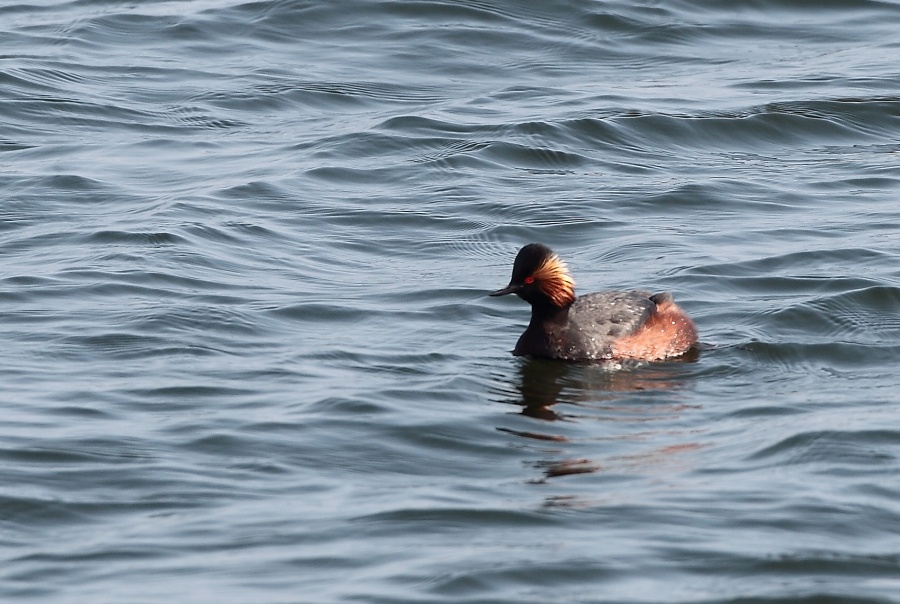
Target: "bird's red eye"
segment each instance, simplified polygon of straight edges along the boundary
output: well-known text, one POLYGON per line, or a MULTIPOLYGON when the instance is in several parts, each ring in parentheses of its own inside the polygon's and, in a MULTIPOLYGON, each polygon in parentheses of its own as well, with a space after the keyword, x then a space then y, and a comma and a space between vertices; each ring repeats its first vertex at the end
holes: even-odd
POLYGON ((529 276, 524 279, 524 283, 527 284, 532 284, 534 281, 535 280, 533 276, 529 276))

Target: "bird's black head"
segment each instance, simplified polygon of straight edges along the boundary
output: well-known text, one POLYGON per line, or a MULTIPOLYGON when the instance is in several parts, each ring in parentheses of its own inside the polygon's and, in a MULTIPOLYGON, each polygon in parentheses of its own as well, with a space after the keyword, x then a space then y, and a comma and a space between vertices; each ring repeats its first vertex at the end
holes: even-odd
POLYGON ((574 281, 569 274, 565 264, 548 246, 538 243, 533 243, 525 246, 519 251, 515 260, 511 280, 508 286, 488 295, 499 296, 514 293, 531 304, 544 304, 548 303, 561 308, 569 305, 575 300, 574 281))

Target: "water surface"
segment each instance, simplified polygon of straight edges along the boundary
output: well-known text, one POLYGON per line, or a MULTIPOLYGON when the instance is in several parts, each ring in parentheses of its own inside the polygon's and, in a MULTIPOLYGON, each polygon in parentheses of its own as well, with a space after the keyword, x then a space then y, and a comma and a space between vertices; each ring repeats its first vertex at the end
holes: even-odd
POLYGON ((0 65, 0 335, 0 411, 0 596, 5 602, 95 602, 900 602, 900 424, 897 407, 900 318, 900 136, 899 4, 892 2, 725 1, 721 2, 386 2, 206 1, 138 3, 84 0, 16 4, 0 9, 5 33, 0 65), (533 240, 551 245, 569 262, 580 292, 632 287, 671 292, 698 323, 704 350, 685 361, 619 367, 568 365, 515 358, 509 354, 529 315, 524 302, 485 296, 506 283, 517 248, 533 240))

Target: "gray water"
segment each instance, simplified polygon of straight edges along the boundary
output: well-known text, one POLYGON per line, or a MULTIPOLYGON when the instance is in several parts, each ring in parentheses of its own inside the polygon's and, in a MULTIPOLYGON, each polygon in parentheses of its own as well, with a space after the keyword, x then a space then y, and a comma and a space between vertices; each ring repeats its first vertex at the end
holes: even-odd
POLYGON ((0 6, 0 335, 0 601, 49 603, 438 602, 900 602, 900 26, 900 3, 871 1, 563 2, 464 1, 430 2, 175 1, 146 3, 84 0, 0 6), (529 317, 523 301, 485 295, 507 283, 516 250, 532 240, 550 244, 570 265, 580 292, 632 287, 671 292, 699 325, 703 349, 681 362, 610 366, 569 365, 516 358, 509 353, 529 317))

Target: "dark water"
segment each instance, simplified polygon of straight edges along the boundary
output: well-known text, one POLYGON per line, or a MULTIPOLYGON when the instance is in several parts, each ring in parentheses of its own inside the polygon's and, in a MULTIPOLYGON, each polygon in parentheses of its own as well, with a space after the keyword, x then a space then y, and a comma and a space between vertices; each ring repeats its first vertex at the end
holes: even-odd
POLYGON ((875 1, 465 2, 132 2, 81 0, 8 4, 0 8, 0 259, 0 369, 0 601, 49 603, 296 602, 900 602, 900 3, 875 1), (581 291, 634 286, 671 291, 697 321, 705 349, 693 360, 617 369, 527 361, 509 355, 529 312, 521 300, 484 297, 507 282, 515 251, 530 240, 548 243, 569 261, 581 291))

